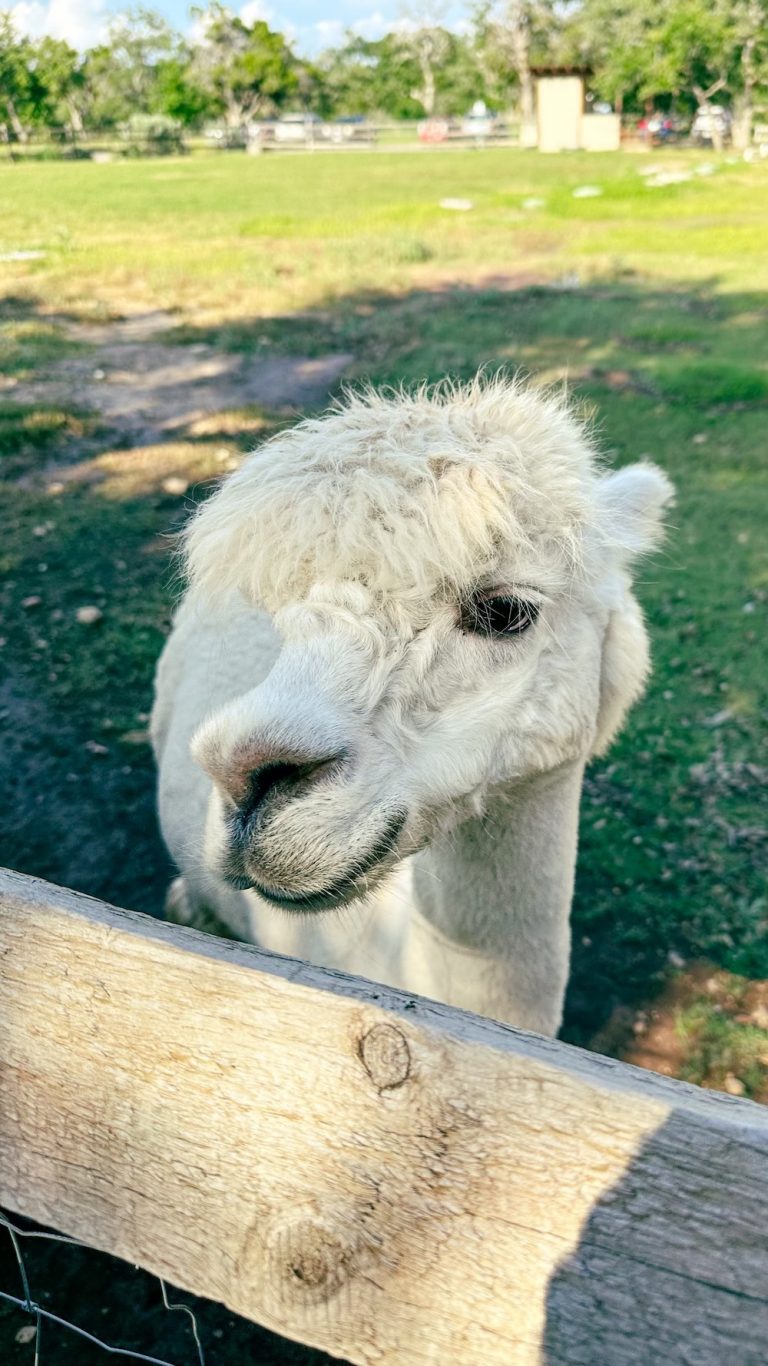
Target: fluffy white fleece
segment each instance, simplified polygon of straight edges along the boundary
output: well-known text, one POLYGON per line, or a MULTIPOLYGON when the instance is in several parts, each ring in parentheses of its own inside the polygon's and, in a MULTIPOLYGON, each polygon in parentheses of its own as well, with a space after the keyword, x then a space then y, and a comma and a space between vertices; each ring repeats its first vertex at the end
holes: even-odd
POLYGON ((656 545, 671 485, 653 465, 639 464, 610 475, 603 470, 589 428, 562 396, 500 377, 415 391, 348 395, 329 415, 298 424, 259 447, 199 510, 186 535, 190 590, 160 664, 153 726, 160 767, 161 821, 185 882, 182 900, 193 917, 207 906, 236 931, 271 947, 363 973, 548 1032, 557 1028, 567 972, 569 908, 576 848, 576 815, 583 764, 608 745, 648 675, 647 634, 628 579, 633 558, 656 545), (538 620, 519 640, 481 640, 461 629, 461 607, 477 590, 501 592, 534 604, 538 620), (237 823, 237 809, 265 766, 327 759, 308 782, 280 779, 249 824, 237 823), (263 899, 266 892, 301 911, 303 904, 351 904, 352 910, 295 916, 263 899), (235 835, 239 884, 231 885, 235 835))

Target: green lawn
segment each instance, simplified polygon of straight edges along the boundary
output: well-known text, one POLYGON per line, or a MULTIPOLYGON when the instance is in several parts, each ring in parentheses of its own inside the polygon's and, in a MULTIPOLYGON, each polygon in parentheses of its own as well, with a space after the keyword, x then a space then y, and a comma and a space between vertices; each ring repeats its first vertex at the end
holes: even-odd
MULTIPOLYGON (((748 165, 694 153, 542 157, 534 153, 498 150, 245 157, 237 154, 106 164, 0 164, 0 254, 27 248, 45 253, 35 261, 1 263, 0 376, 40 374, 72 351, 66 322, 161 308, 169 313, 167 338, 182 347, 202 342, 255 355, 353 353, 350 375, 379 382, 470 375, 478 365, 504 365, 567 382, 597 415, 606 454, 618 464, 647 454, 668 470, 679 490, 667 548, 641 570, 639 588, 654 638, 655 674, 647 696, 609 757, 593 767, 587 783, 575 915, 575 957, 566 1036, 588 1041, 616 1006, 649 1005, 670 973, 703 956, 743 977, 768 977, 765 826, 768 574, 768 325, 766 321, 768 164, 748 165), (641 173, 650 164, 693 173, 688 181, 649 188, 641 173), (466 213, 439 207, 445 197, 471 199, 466 213), (582 186, 600 187, 600 196, 573 197, 582 186)), ((123 854, 83 869, 59 852, 85 836, 64 830, 55 850, 44 822, 28 821, 0 851, 7 861, 64 880, 75 875, 89 890, 149 908, 166 873, 151 830, 151 763, 135 734, 149 705, 152 668, 173 592, 162 534, 178 525, 183 509, 150 473, 155 465, 203 484, 216 469, 222 442, 236 452, 286 416, 269 412, 230 414, 225 430, 197 431, 152 452, 116 451, 114 440, 78 402, 31 409, 0 392, 0 442, 8 531, 1 544, 3 657, 31 720, 13 776, 51 774, 40 753, 41 715, 55 713, 63 794, 85 791, 82 821, 103 819, 105 790, 124 812, 123 854), (104 606, 104 620, 85 645, 73 612, 84 601, 104 606), (84 477, 51 494, 51 466, 81 465, 84 477), (144 893, 130 870, 132 858, 148 869, 144 893)), ((762 1095, 768 1033, 745 1016, 741 1071, 748 1094, 762 1095)), ((695 1001, 679 1021, 682 1033, 700 1028, 695 1001)), ((709 1073, 688 1060, 685 1073, 707 1081, 709 1073)))

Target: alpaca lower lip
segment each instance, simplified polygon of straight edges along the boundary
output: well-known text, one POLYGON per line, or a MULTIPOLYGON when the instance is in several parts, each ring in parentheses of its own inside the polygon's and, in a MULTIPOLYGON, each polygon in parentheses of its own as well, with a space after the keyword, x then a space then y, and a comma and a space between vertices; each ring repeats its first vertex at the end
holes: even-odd
POLYGON ((262 886, 256 882, 250 883, 250 888, 271 905, 279 909, 300 912, 311 912, 335 909, 349 900, 353 900, 362 895, 364 890, 358 883, 358 879, 354 878, 343 884, 338 883, 327 889, 318 892, 293 894, 289 895, 277 893, 262 886))
POLYGON ((279 908, 304 912, 328 910, 333 909, 364 894, 368 890, 363 881, 382 865, 394 852, 396 844, 407 818, 407 812, 399 811, 392 817, 382 835, 364 858, 359 859, 336 881, 324 888, 307 891, 290 891, 266 886, 257 879, 246 874, 225 876, 227 881, 241 890, 254 890, 262 899, 279 908))

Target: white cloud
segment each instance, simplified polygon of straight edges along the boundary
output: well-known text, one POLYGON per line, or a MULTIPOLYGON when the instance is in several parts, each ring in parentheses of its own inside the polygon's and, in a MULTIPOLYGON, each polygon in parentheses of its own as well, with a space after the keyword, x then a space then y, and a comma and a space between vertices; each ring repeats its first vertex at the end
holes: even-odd
POLYGON ((332 47, 342 42, 346 27, 342 21, 337 19, 319 21, 312 26, 312 32, 324 47, 332 47))
POLYGON ((94 46, 104 39, 109 19, 104 9, 104 0, 48 0, 48 4, 40 0, 20 0, 11 10, 11 16, 17 31, 35 38, 47 35, 64 40, 77 49, 82 50, 94 46))
POLYGON ((239 12, 239 17, 244 23, 250 26, 261 20, 272 26, 275 17, 274 10, 262 0, 247 0, 239 12))
POLYGON ((350 27, 352 31, 367 40, 376 40, 395 28, 393 21, 387 19, 381 10, 376 10, 365 17, 353 23, 350 27))

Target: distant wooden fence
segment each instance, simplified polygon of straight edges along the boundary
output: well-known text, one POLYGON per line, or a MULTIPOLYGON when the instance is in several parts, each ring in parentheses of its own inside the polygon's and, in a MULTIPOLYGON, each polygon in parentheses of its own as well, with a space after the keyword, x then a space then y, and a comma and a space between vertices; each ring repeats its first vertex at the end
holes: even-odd
POLYGON ((10 872, 0 873, 0 1204, 145 1268, 280 1332, 358 1363, 475 1366, 528 1364, 762 1366, 768 1357, 768 1113, 749 1102, 711 1094, 391 990, 135 915, 10 872))

